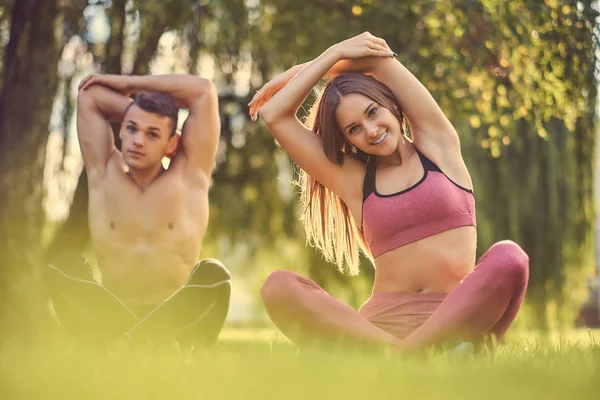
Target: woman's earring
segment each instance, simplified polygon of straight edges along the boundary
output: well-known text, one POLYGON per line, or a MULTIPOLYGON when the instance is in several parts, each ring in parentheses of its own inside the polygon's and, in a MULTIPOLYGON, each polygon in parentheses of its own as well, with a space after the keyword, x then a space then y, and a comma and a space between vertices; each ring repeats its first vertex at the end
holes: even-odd
POLYGON ((352 153, 356 154, 357 152, 357 151, 356 147, 352 145, 351 148, 352 153))

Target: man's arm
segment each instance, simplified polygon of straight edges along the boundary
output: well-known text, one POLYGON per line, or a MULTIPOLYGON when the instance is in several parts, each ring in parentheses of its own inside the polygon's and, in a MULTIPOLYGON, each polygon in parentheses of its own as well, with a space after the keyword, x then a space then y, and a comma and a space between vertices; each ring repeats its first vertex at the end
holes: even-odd
POLYGON ((159 75, 157 76, 132 76, 128 81, 128 89, 133 92, 142 91, 155 91, 163 93, 171 97, 179 107, 188 109, 189 114, 183 125, 181 138, 182 144, 181 150, 186 159, 186 170, 195 175, 199 174, 209 180, 214 164, 220 133, 220 119, 218 109, 218 96, 214 84, 209 80, 191 75, 159 75))
POLYGON ((87 172, 92 175, 96 173, 104 174, 109 157, 115 149, 114 138, 109 122, 122 120, 124 110, 130 101, 129 97, 102 86, 97 85, 79 91, 77 109, 77 128, 79 143, 87 172))

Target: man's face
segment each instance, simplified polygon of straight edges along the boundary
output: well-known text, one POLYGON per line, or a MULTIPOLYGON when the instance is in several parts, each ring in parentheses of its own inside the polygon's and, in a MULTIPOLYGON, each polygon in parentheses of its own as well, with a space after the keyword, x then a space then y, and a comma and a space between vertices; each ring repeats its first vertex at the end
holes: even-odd
POLYGON ((167 154, 174 151, 177 144, 170 136, 172 129, 171 120, 167 117, 145 111, 133 104, 126 114, 119 135, 122 142, 121 149, 125 162, 130 168, 140 170, 150 169, 161 163, 162 158, 167 154))

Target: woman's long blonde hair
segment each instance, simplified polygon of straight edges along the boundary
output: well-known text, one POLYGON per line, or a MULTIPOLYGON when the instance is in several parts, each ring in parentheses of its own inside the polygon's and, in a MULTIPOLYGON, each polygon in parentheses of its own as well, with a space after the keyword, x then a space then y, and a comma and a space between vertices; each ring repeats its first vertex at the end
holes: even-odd
MULTIPOLYGON (((357 275, 359 271, 359 248, 373 262, 372 256, 364 237, 361 226, 357 225, 348 208, 342 199, 314 179, 300 168, 298 182, 301 189, 301 203, 304 211, 302 217, 308 242, 321 250, 327 261, 334 262, 342 273, 346 264, 349 275, 357 275)), ((358 73, 347 73, 330 80, 313 105, 304 123, 308 127, 322 139, 324 152, 329 160, 337 165, 343 165, 345 156, 354 157, 366 165, 369 155, 359 150, 355 154, 350 151, 350 147, 338 126, 335 114, 341 98, 351 93, 356 93, 364 95, 390 111, 398 120, 403 133, 405 119, 398 101, 389 88, 371 76, 358 73)))

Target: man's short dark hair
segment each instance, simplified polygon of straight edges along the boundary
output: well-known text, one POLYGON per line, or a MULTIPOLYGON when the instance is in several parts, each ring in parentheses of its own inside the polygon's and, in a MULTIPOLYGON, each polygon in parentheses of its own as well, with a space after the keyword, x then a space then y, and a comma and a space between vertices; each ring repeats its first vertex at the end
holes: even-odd
POLYGON ((179 110, 174 101, 168 96, 159 92, 138 92, 135 96, 133 101, 125 108, 124 116, 133 105, 134 105, 147 112, 167 117, 171 120, 172 126, 170 137, 174 135, 176 131, 178 119, 178 112, 179 110))

